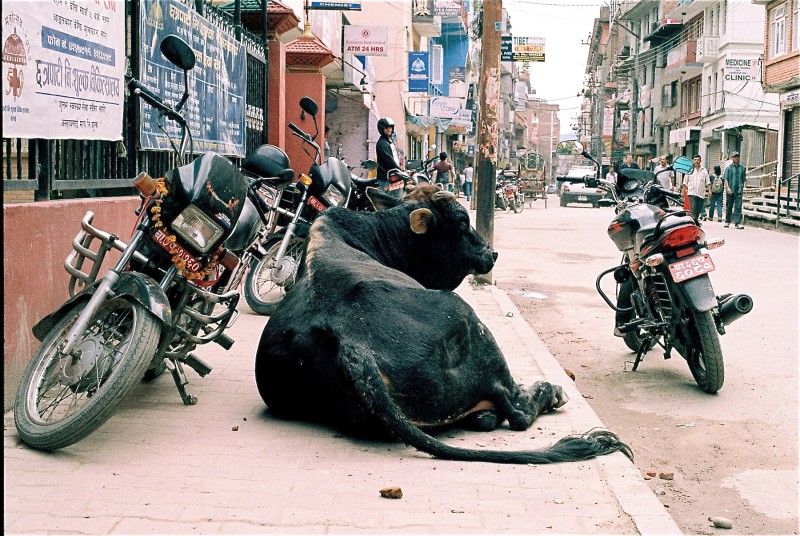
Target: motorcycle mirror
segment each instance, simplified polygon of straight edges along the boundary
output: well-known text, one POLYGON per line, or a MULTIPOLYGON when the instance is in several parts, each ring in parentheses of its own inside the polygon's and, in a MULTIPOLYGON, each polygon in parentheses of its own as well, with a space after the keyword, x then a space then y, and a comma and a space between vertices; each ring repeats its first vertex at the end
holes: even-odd
POLYGON ((374 170, 378 168, 378 164, 376 161, 372 160, 365 160, 361 162, 360 166, 366 170, 374 170))
POLYGON ((306 96, 301 99, 299 103, 302 110, 314 117, 318 114, 318 105, 314 100, 306 96))
POLYGON ((691 172, 694 166, 693 162, 688 158, 684 156, 680 156, 673 162, 672 167, 678 172, 686 174, 691 172))
POLYGON ((160 49, 165 58, 172 63, 185 71, 191 70, 195 65, 195 54, 191 47, 182 39, 175 35, 169 35, 161 41, 160 49))
POLYGON ((569 140, 567 141, 563 141, 558 144, 556 152, 559 155, 578 155, 583 153, 584 149, 583 145, 579 141, 575 140, 569 140))

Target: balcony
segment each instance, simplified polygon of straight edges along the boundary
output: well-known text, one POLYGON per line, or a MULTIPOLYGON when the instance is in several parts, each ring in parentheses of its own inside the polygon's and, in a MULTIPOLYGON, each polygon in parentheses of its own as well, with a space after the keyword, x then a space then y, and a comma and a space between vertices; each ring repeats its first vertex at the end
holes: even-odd
POLYGON ((439 37, 441 34, 441 17, 436 15, 435 8, 435 0, 412 0, 412 25, 414 30, 422 37, 439 37))
POLYGON ((699 63, 711 62, 719 57, 719 36, 702 36, 697 40, 696 59, 699 63))
POLYGON ((691 40, 683 43, 669 51, 667 58, 667 64, 665 70, 668 73, 680 70, 682 74, 693 76, 702 72, 702 63, 697 60, 697 40, 691 40))

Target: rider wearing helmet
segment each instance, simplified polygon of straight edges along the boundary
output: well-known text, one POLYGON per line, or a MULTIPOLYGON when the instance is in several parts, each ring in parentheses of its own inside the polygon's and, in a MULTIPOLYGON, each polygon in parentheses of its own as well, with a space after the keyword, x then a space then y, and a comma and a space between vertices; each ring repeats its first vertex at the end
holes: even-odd
POLYGON ((392 169, 400 169, 399 157, 397 149, 392 138, 395 126, 394 122, 391 118, 385 117, 378 120, 377 125, 380 137, 376 144, 376 151, 378 167, 377 176, 380 188, 386 193, 401 200, 403 193, 403 188, 389 191, 389 180, 387 172, 392 169))

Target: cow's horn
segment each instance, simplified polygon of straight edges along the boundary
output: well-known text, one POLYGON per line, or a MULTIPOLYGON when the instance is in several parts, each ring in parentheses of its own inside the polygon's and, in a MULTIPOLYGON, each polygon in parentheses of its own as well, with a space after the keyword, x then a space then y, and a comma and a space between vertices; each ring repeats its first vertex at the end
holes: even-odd
POLYGON ((424 208, 420 208, 413 211, 410 215, 411 230, 417 234, 423 234, 427 232, 427 227, 433 216, 431 210, 424 208))
POLYGON ((453 201, 456 199, 455 195, 451 192, 442 190, 435 192, 432 196, 432 201, 436 202, 440 200, 453 201))

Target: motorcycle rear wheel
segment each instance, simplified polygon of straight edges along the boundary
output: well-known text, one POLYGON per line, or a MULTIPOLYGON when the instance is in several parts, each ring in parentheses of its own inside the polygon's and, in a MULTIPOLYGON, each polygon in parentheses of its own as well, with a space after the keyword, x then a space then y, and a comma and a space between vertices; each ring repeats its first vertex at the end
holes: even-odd
POLYGON ((57 350, 86 303, 77 304, 53 327, 42 343, 26 369, 15 400, 14 417, 16 428, 22 440, 31 447, 42 450, 53 450, 67 447, 86 437, 106 421, 141 380, 156 350, 160 334, 160 326, 152 314, 143 306, 137 302, 123 298, 116 298, 103 302, 74 348, 83 355, 80 360, 69 359, 57 350))
POLYGON ((698 386, 707 393, 714 394, 721 388, 724 382, 724 367, 722 351, 714 320, 710 311, 699 312, 692 310, 687 313, 688 326, 691 342, 688 347, 682 349, 681 354, 687 361, 691 372, 698 386))
POLYGON ((244 291, 247 304, 256 314, 267 316, 272 315, 288 291, 296 281, 301 262, 303 262, 303 253, 306 239, 295 236, 291 238, 284 256, 291 265, 290 273, 284 275, 281 282, 275 281, 273 271, 276 256, 283 237, 279 236, 266 242, 265 247, 267 254, 261 259, 255 259, 252 263, 245 279, 244 291))

